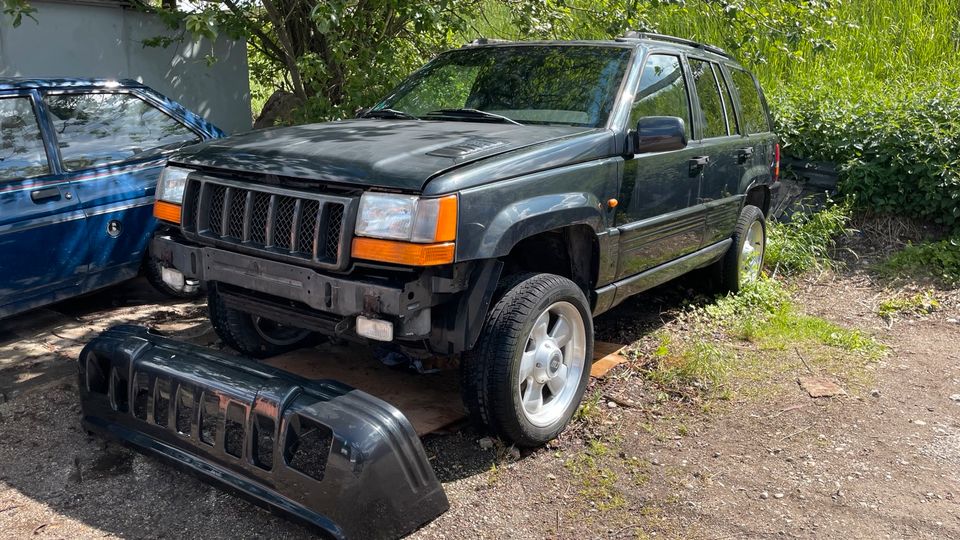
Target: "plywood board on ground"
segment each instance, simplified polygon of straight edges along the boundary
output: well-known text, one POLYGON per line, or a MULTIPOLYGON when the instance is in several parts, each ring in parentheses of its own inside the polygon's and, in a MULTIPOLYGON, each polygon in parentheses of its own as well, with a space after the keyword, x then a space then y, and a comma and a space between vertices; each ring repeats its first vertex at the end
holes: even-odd
POLYGON ((410 420, 419 435, 433 432, 466 416, 459 393, 458 372, 454 369, 431 374, 422 374, 384 366, 376 357, 372 348, 356 344, 334 345, 326 343, 315 348, 303 349, 269 359, 266 363, 310 379, 333 379, 362 390, 394 405, 410 420))
MULTIPOLYGON (((387 367, 378 360, 373 348, 355 344, 336 345, 325 343, 315 348, 303 349, 265 360, 269 364, 310 379, 333 379, 362 390, 394 405, 408 418, 418 434, 423 435, 440 429, 464 418, 465 413, 459 393, 458 370, 451 369, 431 374, 421 374, 405 369, 387 367)), ((592 377, 602 377, 615 366, 627 360, 620 352, 624 346, 605 342, 596 342, 592 377)))

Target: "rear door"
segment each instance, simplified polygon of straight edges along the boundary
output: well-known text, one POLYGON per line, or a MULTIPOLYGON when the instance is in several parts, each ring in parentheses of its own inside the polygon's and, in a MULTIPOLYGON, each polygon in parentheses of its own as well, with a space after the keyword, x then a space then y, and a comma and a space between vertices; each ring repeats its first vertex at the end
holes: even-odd
POLYGON ((65 176, 75 187, 82 210, 87 219, 84 262, 87 266, 87 276, 83 284, 84 291, 115 283, 136 275, 156 223, 152 215, 152 205, 158 176, 169 154, 178 148, 207 138, 203 133, 150 96, 135 89, 102 90, 71 90, 65 91, 48 91, 43 97, 57 143, 60 164, 65 176))
POLYGON ((741 199, 740 181, 742 177, 741 155, 745 142, 740 134, 731 94, 719 64, 705 59, 690 58, 690 66, 696 86, 702 125, 701 138, 703 154, 710 159, 703 169, 703 179, 699 200, 707 208, 703 244, 710 245, 730 237, 739 215, 741 199))
MULTIPOLYGON (((773 173, 776 159, 775 150, 777 139, 772 129, 772 124, 766 103, 758 83, 750 73, 736 66, 724 66, 738 109, 742 138, 738 147, 738 158, 741 174, 740 193, 745 193, 750 187, 760 184, 772 185, 776 180, 773 173)), ((766 207, 770 208, 773 201, 767 201, 766 207)))
POLYGON ((25 90, 0 93, 0 318, 71 295, 82 276, 86 251, 83 234, 85 217, 74 188, 60 174, 56 161, 50 158, 56 153, 52 139, 43 127, 45 122, 37 90, 25 90))
MULTIPOLYGON (((625 161, 622 181, 616 209, 616 224, 620 233, 620 253, 617 277, 622 279, 697 250, 701 246, 704 218, 704 206, 698 202, 701 169, 694 164, 702 153, 699 144, 694 144, 676 151, 637 155, 625 161)), ((695 132, 691 102, 692 89, 680 54, 652 52, 646 60, 631 112, 629 128, 634 130, 638 120, 645 116, 671 116, 683 119, 687 128, 688 139, 693 139, 695 132)))

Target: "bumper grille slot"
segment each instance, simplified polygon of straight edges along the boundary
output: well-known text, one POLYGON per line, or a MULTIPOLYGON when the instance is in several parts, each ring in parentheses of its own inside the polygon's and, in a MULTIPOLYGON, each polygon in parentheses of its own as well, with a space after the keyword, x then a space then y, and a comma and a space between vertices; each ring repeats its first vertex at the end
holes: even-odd
POLYGON ((331 538, 396 538, 410 532, 447 509, 448 504, 414 429, 398 410, 376 398, 333 381, 311 381, 259 363, 157 336, 142 328, 125 326, 111 329, 87 344, 78 361, 83 428, 127 443, 140 451, 186 467, 199 476, 276 510, 319 527, 331 538), (130 406, 125 413, 111 402, 121 393, 122 379, 131 381, 130 406))
POLYGON ((237 458, 241 458, 243 449, 245 414, 245 409, 237 403, 232 402, 227 407, 226 414, 224 436, 224 451, 228 454, 237 458))
POLYGON ((319 268, 332 269, 344 269, 347 263, 346 250, 348 228, 345 224, 354 200, 348 197, 310 193, 193 175, 186 189, 183 230, 187 237, 199 242, 236 249, 287 261, 310 264, 319 268))
POLYGON ((199 425, 199 435, 200 441, 210 446, 216 445, 216 439, 220 417, 219 399, 216 395, 209 393, 204 393, 201 406, 199 425))
POLYGON ((325 472, 333 435, 328 426, 297 416, 288 429, 284 452, 286 462, 292 468, 318 481, 322 480, 325 472))

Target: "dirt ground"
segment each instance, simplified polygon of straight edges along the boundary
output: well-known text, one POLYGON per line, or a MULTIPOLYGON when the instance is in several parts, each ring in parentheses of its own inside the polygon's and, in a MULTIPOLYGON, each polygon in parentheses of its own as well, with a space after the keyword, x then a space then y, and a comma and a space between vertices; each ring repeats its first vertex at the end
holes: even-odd
MULTIPOLYGON (((427 437, 423 443, 450 499, 452 509, 411 536, 419 539, 476 538, 960 538, 960 330, 957 291, 939 291, 940 310, 925 316, 907 315, 888 321, 876 316, 877 301, 890 293, 859 271, 841 277, 826 275, 797 281, 797 303, 809 312, 850 328, 860 328, 890 347, 884 359, 868 367, 867 384, 848 384, 845 396, 813 400, 796 385, 803 366, 781 370, 764 382, 767 392, 716 403, 664 399, 653 385, 623 365, 590 389, 595 411, 590 420, 580 420, 548 447, 521 454, 497 444, 485 450, 477 442, 483 436, 466 425, 427 437)), ((205 321, 203 304, 166 302, 139 281, 0 323, 0 538, 102 538, 258 537, 299 538, 315 534, 155 461, 81 431, 73 361, 82 344, 102 328, 124 321, 152 325, 177 336, 217 347, 217 341, 205 321)), ((597 320, 598 335, 606 340, 634 341, 672 323, 667 314, 681 306, 689 290, 681 282, 646 293, 597 320)))

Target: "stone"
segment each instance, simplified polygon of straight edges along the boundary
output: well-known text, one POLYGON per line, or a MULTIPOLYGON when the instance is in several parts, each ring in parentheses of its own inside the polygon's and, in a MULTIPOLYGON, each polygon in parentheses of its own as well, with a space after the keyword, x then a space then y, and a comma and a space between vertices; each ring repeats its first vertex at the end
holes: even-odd
POLYGON ((830 397, 841 395, 846 395, 845 390, 832 380, 822 377, 809 376, 807 377, 799 377, 797 380, 802 389, 807 392, 809 396, 813 398, 830 397))

